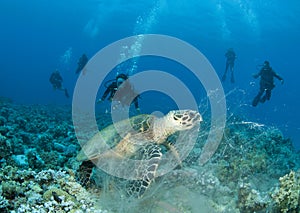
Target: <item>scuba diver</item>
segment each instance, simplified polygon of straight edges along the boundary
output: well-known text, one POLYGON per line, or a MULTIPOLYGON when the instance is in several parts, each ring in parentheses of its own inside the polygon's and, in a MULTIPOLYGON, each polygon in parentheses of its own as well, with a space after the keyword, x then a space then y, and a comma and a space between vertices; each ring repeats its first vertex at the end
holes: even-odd
POLYGON ((82 69, 83 71, 83 74, 87 73, 86 72, 86 70, 83 70, 84 67, 87 63, 88 62, 88 58, 87 58, 86 54, 83 54, 79 59, 77 63, 78 67, 77 65, 76 74, 78 74, 82 69))
POLYGON ((49 80, 52 85, 54 90, 56 90, 57 89, 65 92, 65 95, 68 99, 69 97, 69 96, 68 92, 66 88, 64 88, 62 84, 63 80, 58 70, 57 70, 53 72, 50 77, 49 80))
POLYGON ((233 49, 234 48, 229 48, 226 53, 225 55, 226 59, 226 66, 225 71, 222 77, 222 81, 225 81, 226 80, 226 76, 227 74, 228 68, 230 68, 231 74, 231 83, 234 83, 235 82, 234 77, 233 70, 234 72, 234 64, 236 57, 236 55, 233 49))
POLYGON ((252 104, 255 108, 259 102, 263 103, 267 100, 270 100, 271 94, 272 89, 275 87, 274 82, 274 77, 275 77, 282 82, 280 83, 283 84, 284 82, 283 78, 278 75, 270 66, 270 65, 269 61, 265 61, 259 73, 253 75, 254 78, 258 78, 260 75, 260 89, 257 95, 254 99, 252 103, 252 104), (265 93, 265 94, 263 97, 262 95, 265 93))
POLYGON ((138 99, 140 96, 134 90, 134 89, 128 80, 127 81, 128 77, 126 74, 118 74, 115 80, 113 80, 106 82, 106 84, 111 82, 108 86, 106 85, 104 86, 107 88, 101 98, 96 102, 98 103, 104 101, 109 94, 108 100, 113 101, 111 100, 116 100, 120 102, 123 105, 128 105, 128 107, 131 103, 130 104, 131 97, 134 97, 133 101, 136 110, 140 112, 139 106, 138 99))

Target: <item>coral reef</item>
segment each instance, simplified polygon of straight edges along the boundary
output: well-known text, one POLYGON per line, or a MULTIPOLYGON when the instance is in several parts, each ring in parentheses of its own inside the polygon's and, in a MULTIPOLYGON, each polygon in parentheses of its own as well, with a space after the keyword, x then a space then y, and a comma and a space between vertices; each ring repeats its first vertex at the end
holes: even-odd
POLYGON ((276 180, 281 176, 289 172, 293 168, 299 168, 300 157, 293 147, 291 140, 283 138, 282 133, 277 129, 264 126, 260 126, 250 122, 246 122, 236 119, 228 122, 224 137, 218 149, 217 153, 213 156, 212 163, 216 164, 218 168, 217 171, 217 175, 221 182, 225 183, 236 182, 245 178, 254 177, 261 174, 267 175, 272 179, 276 180))
POLYGON ((266 194, 263 198, 259 191, 253 189, 249 183, 243 184, 245 183, 241 183, 239 186, 238 195, 238 201, 237 205, 241 212, 245 213, 258 212, 264 210, 269 203, 268 197, 266 194))
POLYGON ((71 110, 67 107, 41 106, 40 105, 30 106, 17 105, 10 103, 6 103, 1 107, 0 114, 0 140, 0 157, 9 164, 23 167, 27 167, 38 170, 44 169, 46 168, 59 169, 66 165, 70 157, 75 156, 80 147, 76 139, 71 119, 71 110), (54 144, 65 147, 63 150, 54 149, 54 144), (27 166, 24 162, 28 162, 27 166))
POLYGON ((300 212, 300 170, 297 174, 293 171, 289 172, 291 173, 285 175, 285 176, 279 178, 280 184, 280 188, 275 191, 272 195, 273 200, 274 198, 275 204, 275 209, 280 212, 287 213, 296 213, 300 212))
MULTIPOLYGON (((76 181, 76 176, 80 167, 76 159, 80 146, 75 135, 74 128, 71 118, 71 108, 67 106, 43 106, 39 105, 31 106, 18 105, 4 98, 0 102, 0 212, 94 212, 199 212, 199 208, 206 212, 230 212, 234 213, 261 212, 299 212, 299 184, 300 154, 293 147, 291 140, 284 138, 281 132, 277 129, 256 124, 237 117, 231 116, 227 123, 224 136, 217 151, 207 164, 200 166, 198 160, 210 129, 209 122, 205 118, 197 142, 187 158, 183 161, 182 168, 177 168, 163 176, 156 179, 144 198, 136 200, 128 199, 122 191, 125 180, 118 179, 95 169, 92 177, 96 179, 98 184, 85 188, 76 181)), ((97 118, 98 126, 102 128, 110 124, 111 119, 109 114, 98 114, 97 118)), ((82 138, 89 138, 88 133, 82 138)))
POLYGON ((32 170, 18 170, 16 167, 6 166, 0 175, 1 183, 1 191, 0 208, 1 212, 80 212, 106 212, 101 210, 96 210, 94 206, 96 201, 91 194, 86 191, 81 185, 76 182, 73 176, 62 171, 44 170, 37 173, 32 170))

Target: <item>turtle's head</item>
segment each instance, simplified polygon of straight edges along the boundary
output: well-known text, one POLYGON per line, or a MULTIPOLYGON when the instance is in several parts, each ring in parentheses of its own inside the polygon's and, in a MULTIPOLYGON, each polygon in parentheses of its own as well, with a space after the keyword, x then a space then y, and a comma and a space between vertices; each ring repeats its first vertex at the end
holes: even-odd
POLYGON ((203 121, 202 117, 199 112, 192 110, 174 110, 172 111, 171 111, 166 115, 171 125, 174 129, 175 131, 179 131, 186 130, 190 129, 197 125, 202 121, 203 121))
POLYGON ((178 131, 181 131, 191 129, 197 125, 202 121, 202 117, 197 111, 191 110, 174 110, 172 111, 171 111, 163 117, 158 119, 155 119, 153 131, 154 133, 154 140, 157 142, 162 142, 170 135, 178 131))

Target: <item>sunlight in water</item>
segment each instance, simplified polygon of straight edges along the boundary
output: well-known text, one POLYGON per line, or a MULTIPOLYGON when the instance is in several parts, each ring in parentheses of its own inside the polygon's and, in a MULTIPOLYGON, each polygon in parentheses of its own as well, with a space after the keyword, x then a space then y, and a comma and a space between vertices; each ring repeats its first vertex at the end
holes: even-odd
POLYGON ((229 30, 228 25, 226 21, 226 16, 224 15, 226 15, 222 5, 222 2, 220 1, 216 4, 217 12, 219 15, 220 19, 221 31, 223 39, 226 40, 230 39, 231 33, 230 28, 229 30))
POLYGON ((245 20, 250 26, 253 31, 257 34, 259 34, 259 26, 256 13, 255 12, 253 8, 253 2, 248 0, 236 0, 236 2, 241 10, 245 20))
MULTIPOLYGON (((133 32, 134 35, 142 34, 146 34, 150 32, 155 24, 157 23, 157 17, 164 7, 165 3, 165 0, 158 0, 154 6, 150 9, 149 13, 145 15, 141 15, 137 17, 136 22, 135 28, 133 32)), ((144 39, 144 36, 140 35, 142 36, 137 37, 137 39, 133 45, 129 47, 128 46, 124 46, 121 50, 120 55, 120 61, 127 57, 133 58, 131 57, 136 56, 140 53, 144 39)), ((128 70, 127 74, 131 75, 135 73, 137 68, 138 58, 136 58, 132 63, 131 67, 129 70, 121 66, 118 67, 118 72, 120 72, 123 70, 128 70)))
POLYGON ((69 47, 60 58, 61 63, 65 64, 69 64, 72 56, 72 47, 69 47))

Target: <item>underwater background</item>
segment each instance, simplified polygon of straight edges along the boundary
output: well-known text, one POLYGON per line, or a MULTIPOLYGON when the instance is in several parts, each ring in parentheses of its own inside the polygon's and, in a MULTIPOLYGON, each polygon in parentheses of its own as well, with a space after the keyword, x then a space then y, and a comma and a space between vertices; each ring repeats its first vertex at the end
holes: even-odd
MULTIPOLYGON (((86 208, 91 207, 90 212, 105 212, 105 208, 112 212, 124 212, 133 207, 138 211, 144 208, 151 212, 300 212, 300 180, 299 176, 300 160, 300 106, 299 77, 300 65, 299 61, 300 41, 300 2, 296 0, 283 1, 275 0, 212 0, 208 1, 152 0, 80 0, 66 1, 32 0, 28 1, 12 0, 2 0, 0 4, 1 44, 0 59, 0 137, 1 187, 0 206, 1 212, 77 212, 88 212, 86 208), (139 34, 160 34, 172 36, 183 40, 196 47, 211 63, 220 79, 224 72, 226 59, 224 55, 228 48, 234 48, 237 57, 234 68, 235 84, 230 83, 229 79, 222 83, 226 96, 228 121, 224 136, 216 155, 209 164, 201 168, 194 165, 197 154, 195 149, 186 161, 186 170, 171 173, 162 180, 158 180, 156 188, 167 189, 171 186, 174 194, 186 193, 191 200, 181 206, 175 206, 180 202, 161 193, 156 195, 161 201, 157 206, 149 208, 148 203, 135 203, 130 206, 123 205, 121 210, 112 202, 115 195, 110 195, 111 205, 101 203, 99 207, 86 197, 97 197, 97 189, 88 191, 76 181, 76 172, 79 165, 75 163, 75 157, 80 148, 75 137, 72 121, 72 95, 79 75, 75 73, 78 60, 84 52, 90 59, 100 50, 111 43, 129 36, 139 34), (272 67, 284 80, 283 86, 276 78, 271 100, 254 108, 251 103, 259 89, 259 80, 252 77, 252 73, 257 73, 265 60, 269 61, 272 67), (61 72, 64 87, 68 89, 71 98, 66 98, 63 92, 53 89, 49 81, 50 74, 57 69, 61 72), (190 182, 197 182, 198 191, 191 194, 187 191, 196 187, 190 182), (294 182, 294 188, 284 189, 285 182, 294 182), (175 187, 178 180, 186 184, 184 189, 175 187), (64 196, 65 203, 59 202, 61 198, 56 198, 56 194, 64 196), (237 126, 234 124, 246 122, 252 125, 237 126), (292 190, 294 197, 289 198, 286 192, 292 190), (259 179, 266 185, 255 183, 253 179, 259 179), (207 207, 201 211, 197 211, 198 205, 207 207), (246 161, 239 161, 238 156, 244 156, 246 161), (213 204, 205 204, 209 198, 213 204)), ((154 62, 142 58, 133 74, 149 69, 163 70, 177 75, 185 82, 190 82, 189 87, 199 104, 200 114, 207 94, 191 79, 184 67, 165 61, 154 62)), ((161 94, 149 93, 140 99, 140 112, 149 113, 156 111, 168 112, 176 107, 173 102, 161 94)), ((106 111, 110 106, 109 101, 96 105, 97 116, 101 118, 99 126, 108 126, 111 121, 106 111)), ((207 123, 202 126, 201 134, 205 135, 209 128, 207 123)), ((106 81, 115 78, 116 70, 106 76, 106 81)), ((105 90, 104 81, 99 90, 98 99, 105 90)), ((201 139, 205 136, 199 138, 199 150, 204 143, 201 139)))

